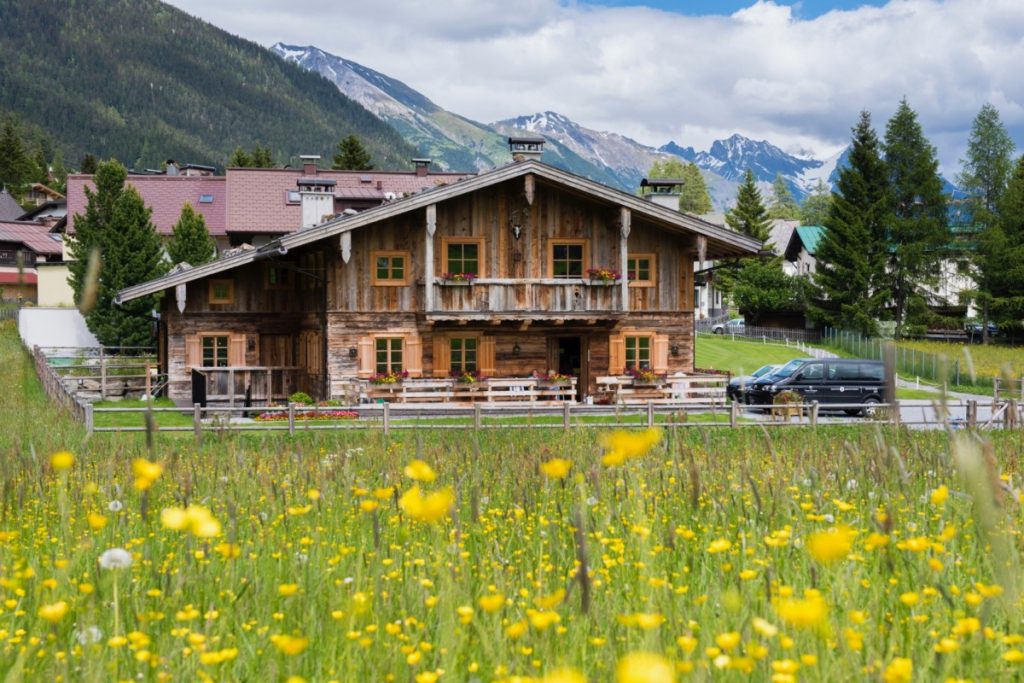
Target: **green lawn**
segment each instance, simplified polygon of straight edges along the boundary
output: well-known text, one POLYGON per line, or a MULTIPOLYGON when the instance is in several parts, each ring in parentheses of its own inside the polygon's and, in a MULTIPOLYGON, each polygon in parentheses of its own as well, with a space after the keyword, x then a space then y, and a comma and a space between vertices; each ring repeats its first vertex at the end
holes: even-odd
POLYGON ((799 349, 779 344, 766 344, 757 341, 733 340, 723 335, 700 335, 696 341, 695 364, 696 368, 728 371, 734 374, 748 374, 766 364, 783 364, 795 358, 806 357, 799 349))

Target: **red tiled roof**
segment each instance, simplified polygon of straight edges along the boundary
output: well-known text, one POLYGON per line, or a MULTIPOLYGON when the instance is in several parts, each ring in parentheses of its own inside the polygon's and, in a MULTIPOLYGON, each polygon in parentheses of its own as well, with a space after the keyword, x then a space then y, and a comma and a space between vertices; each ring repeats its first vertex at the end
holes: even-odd
MULTIPOLYGON (((191 203, 194 209, 203 216, 210 234, 216 236, 226 234, 226 179, 222 176, 156 176, 128 176, 126 182, 138 190, 146 205, 152 208, 152 221, 160 235, 170 235, 180 216, 181 209, 186 202, 191 203), (199 203, 201 195, 213 195, 213 203, 199 203)), ((74 215, 84 213, 86 207, 85 186, 93 187, 90 175, 74 174, 68 176, 67 188, 68 210, 67 232, 74 234, 74 215)))
POLYGON ((28 270, 24 270, 20 273, 16 270, 12 270, 0 269, 0 285, 16 285, 20 284, 33 285, 37 284, 38 280, 36 272, 28 270))
MULTIPOLYGON (((296 180, 304 175, 302 169, 266 169, 232 168, 227 170, 227 220, 228 232, 247 233, 288 233, 296 231, 301 225, 301 205, 287 203, 287 191, 297 189, 296 180)), ((319 170, 316 176, 336 181, 335 197, 341 199, 383 199, 386 193, 393 193, 400 197, 445 184, 450 184, 475 174, 453 173, 431 173, 420 177, 414 172, 356 171, 319 170)))
POLYGON ((60 255, 62 251, 62 242, 53 238, 49 232, 49 226, 38 223, 0 222, 0 242, 10 242, 21 243, 36 254, 53 255, 60 255))

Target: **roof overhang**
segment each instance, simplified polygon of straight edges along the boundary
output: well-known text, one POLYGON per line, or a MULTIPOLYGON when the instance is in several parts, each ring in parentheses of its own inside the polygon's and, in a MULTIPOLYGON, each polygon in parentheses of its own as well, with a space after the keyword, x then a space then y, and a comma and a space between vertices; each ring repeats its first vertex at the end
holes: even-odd
MULTIPOLYGON (((532 158, 503 166, 488 172, 424 190, 414 195, 351 215, 342 215, 316 226, 295 231, 274 240, 263 247, 228 257, 182 272, 167 275, 120 291, 114 300, 119 303, 150 295, 176 286, 243 266, 274 252, 281 253, 410 212, 424 209, 430 205, 530 174, 537 178, 600 201, 625 208, 669 231, 684 234, 690 234, 707 239, 707 259, 756 255, 763 245, 761 241, 690 215, 648 201, 642 198, 553 167, 532 158)), ((231 233, 243 232, 237 229, 231 233)))

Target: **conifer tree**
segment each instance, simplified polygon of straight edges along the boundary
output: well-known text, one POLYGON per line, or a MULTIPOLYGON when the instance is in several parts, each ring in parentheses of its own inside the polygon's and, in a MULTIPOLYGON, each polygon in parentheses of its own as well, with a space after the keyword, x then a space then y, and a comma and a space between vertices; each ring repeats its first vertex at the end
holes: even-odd
POLYGON ((112 231, 111 225, 115 206, 123 191, 127 173, 126 169, 116 160, 99 163, 93 176, 94 189, 84 188, 87 202, 85 213, 74 215, 75 232, 70 238, 68 249, 71 259, 68 264, 69 270, 69 283, 73 289, 75 305, 81 305, 83 292, 86 286, 86 274, 90 252, 95 248, 102 254, 105 246, 105 241, 112 231))
POLYGON ((92 175, 96 174, 98 167, 97 161, 94 155, 90 153, 86 153, 83 157, 80 163, 80 173, 85 174, 92 175))
POLYGON ((252 159, 248 153, 240 146, 237 146, 227 162, 227 167, 232 168, 245 168, 253 166, 252 159))
POLYGON ((178 222, 174 226, 171 238, 167 246, 168 255, 172 264, 187 263, 192 266, 198 266, 206 263, 214 259, 216 255, 216 243, 209 233, 203 216, 195 211, 190 203, 184 203, 178 222))
POLYGON ((784 219, 789 220, 798 218, 800 209, 799 205, 793 196, 780 173, 777 173, 772 185, 773 193, 772 202, 768 210, 769 217, 775 219, 784 219))
POLYGON ((372 170, 371 156, 357 136, 350 134, 339 142, 337 146, 337 151, 333 158, 332 170, 372 170))
POLYGON ((849 166, 841 171, 824 225, 827 229, 817 248, 814 280, 816 291, 810 310, 811 316, 828 325, 869 335, 877 333, 877 320, 882 314, 888 296, 882 282, 885 267, 886 229, 891 215, 888 173, 881 155, 880 145, 868 112, 862 110, 858 124, 854 127, 849 166))
POLYGON ((832 202, 832 194, 827 185, 819 178, 818 182, 813 189, 810 195, 806 197, 799 210, 799 219, 802 225, 824 226, 826 222, 832 202))
POLYGON ((747 168, 744 179, 737 192, 736 206, 726 213, 726 221, 732 229, 756 239, 764 241, 769 238, 770 220, 766 209, 763 203, 761 194, 755 183, 753 172, 747 168))
POLYGON ((713 207, 706 184, 699 168, 692 161, 683 167, 682 179, 684 180, 679 201, 679 211, 699 215, 710 213, 713 207))
POLYGON ((980 282, 987 297, 991 318, 1005 328, 1019 327, 1024 315, 1024 155, 1014 165, 1008 184, 1002 194, 997 208, 999 218, 983 231, 978 241, 980 282))
POLYGON ((27 184, 35 180, 33 173, 34 164, 26 151, 17 120, 13 116, 9 116, 4 119, 3 124, 0 128, 0 187, 6 187, 15 198, 20 200, 27 184))
POLYGON ((890 292, 897 337, 906 331, 908 309, 914 301, 924 299, 923 290, 937 281, 938 264, 945 253, 949 240, 945 199, 934 148, 924 136, 916 115, 904 98, 888 123, 883 146, 891 191, 893 215, 889 225, 885 278, 890 292))
POLYGON ((273 156, 269 148, 257 143, 252 152, 251 157, 252 167, 259 168, 274 168, 274 163, 273 156))
POLYGON ((96 305, 86 314, 86 323, 102 345, 109 346, 151 346, 151 314, 157 304, 158 296, 148 296, 115 305, 114 298, 121 289, 161 276, 167 269, 162 243, 150 219, 151 212, 135 188, 129 186, 124 188, 115 202, 105 238, 101 240, 101 255, 102 261, 96 305))

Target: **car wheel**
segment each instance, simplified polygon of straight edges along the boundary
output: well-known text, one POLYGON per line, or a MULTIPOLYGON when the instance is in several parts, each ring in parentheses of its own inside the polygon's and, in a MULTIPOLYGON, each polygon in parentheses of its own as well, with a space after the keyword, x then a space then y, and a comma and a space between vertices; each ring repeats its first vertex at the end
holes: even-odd
POLYGON ((713 333, 716 334, 724 334, 724 332, 723 328, 717 327, 713 329, 713 333))
POLYGON ((880 404, 880 400, 875 397, 869 397, 864 400, 864 407, 861 411, 861 414, 866 417, 874 417, 878 410, 878 404, 880 404))

